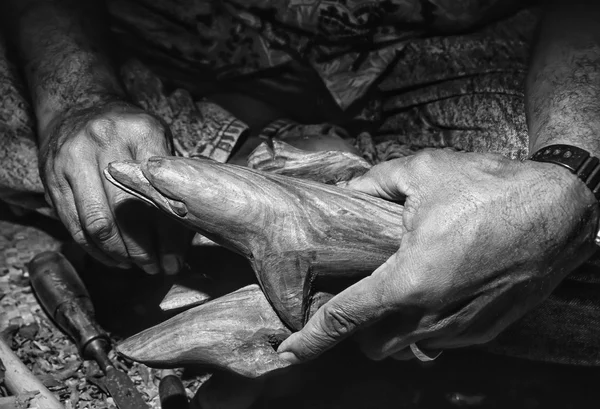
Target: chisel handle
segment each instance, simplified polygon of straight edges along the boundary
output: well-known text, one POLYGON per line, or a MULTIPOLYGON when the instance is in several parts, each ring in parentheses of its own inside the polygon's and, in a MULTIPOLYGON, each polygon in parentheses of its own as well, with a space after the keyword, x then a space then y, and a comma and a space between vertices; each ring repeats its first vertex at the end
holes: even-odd
POLYGON ((59 327, 69 335, 75 342, 85 358, 92 358, 91 351, 86 351, 87 346, 94 340, 100 340, 108 347, 110 341, 108 336, 96 322, 94 316, 94 309, 88 293, 83 283, 71 263, 61 254, 57 252, 44 252, 35 256, 30 262, 28 266, 31 284, 41 304, 47 313, 52 317, 59 327))

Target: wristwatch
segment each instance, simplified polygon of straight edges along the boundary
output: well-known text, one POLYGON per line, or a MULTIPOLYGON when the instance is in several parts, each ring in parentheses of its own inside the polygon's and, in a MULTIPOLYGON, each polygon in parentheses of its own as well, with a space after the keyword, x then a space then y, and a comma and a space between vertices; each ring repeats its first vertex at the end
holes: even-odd
MULTIPOLYGON (((564 167, 568 169, 580 179, 593 193, 596 199, 600 201, 600 159, 592 155, 585 150, 574 146, 558 144, 545 147, 541 149, 531 156, 530 160, 541 162, 553 163, 564 167)), ((600 229, 595 237, 595 243, 600 247, 600 229)))

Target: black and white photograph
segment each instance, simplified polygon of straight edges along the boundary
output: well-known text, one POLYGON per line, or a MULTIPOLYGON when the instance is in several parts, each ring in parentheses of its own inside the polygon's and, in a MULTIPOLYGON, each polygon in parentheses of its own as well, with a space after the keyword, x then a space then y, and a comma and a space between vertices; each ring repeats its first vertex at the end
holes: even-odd
POLYGON ((585 409, 600 407, 600 0, 0 0, 0 409, 585 409))

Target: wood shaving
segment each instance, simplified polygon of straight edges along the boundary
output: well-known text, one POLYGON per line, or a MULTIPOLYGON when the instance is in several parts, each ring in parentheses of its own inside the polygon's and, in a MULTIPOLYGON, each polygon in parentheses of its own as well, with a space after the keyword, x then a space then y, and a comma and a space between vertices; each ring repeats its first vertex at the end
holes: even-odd
MULTIPOLYGON (((51 322, 36 300, 29 283, 26 264, 33 256, 42 251, 59 250, 62 242, 38 229, 0 220, 0 332, 9 342, 16 354, 24 363, 48 389, 54 392, 67 409, 117 409, 113 399, 107 395, 102 386, 102 374, 96 363, 82 360, 76 347, 70 339, 51 322)), ((160 370, 152 369, 138 363, 126 362, 111 351, 110 356, 116 367, 126 372, 151 408, 160 408, 158 393, 158 386, 160 379, 160 370)), ((27 408, 27 403, 34 395, 22 395, 0 401, 0 409, 5 407, 27 408)), ((3 384, 3 370, 0 365, 0 399, 8 398, 8 392, 3 384)), ((199 382, 195 379, 184 380, 187 387, 194 391, 198 388, 199 382)))

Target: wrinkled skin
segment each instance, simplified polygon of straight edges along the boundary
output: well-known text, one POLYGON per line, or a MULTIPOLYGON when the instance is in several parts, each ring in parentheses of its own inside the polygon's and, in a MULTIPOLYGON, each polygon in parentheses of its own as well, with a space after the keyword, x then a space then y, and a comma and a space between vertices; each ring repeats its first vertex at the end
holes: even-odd
POLYGON ((590 256, 595 249, 593 241, 598 220, 598 205, 588 188, 567 170, 554 164, 512 161, 493 154, 463 153, 440 150, 428 150, 413 156, 395 160, 375 166, 363 176, 351 181, 347 187, 389 200, 405 201, 404 224, 408 230, 395 254, 371 275, 335 296, 316 313, 302 330, 289 337, 279 348, 281 357, 296 362, 314 358, 343 339, 355 333, 363 351, 373 359, 414 357, 408 347, 413 342, 432 356, 438 350, 485 343, 546 297, 568 273, 590 256))
POLYGON ((163 126, 160 121, 134 106, 119 100, 99 104, 92 109, 70 110, 51 123, 47 141, 40 149, 40 171, 46 187, 47 199, 75 240, 97 259, 110 266, 130 267, 133 263, 152 275, 161 271, 171 274, 177 272, 182 264, 182 254, 191 235, 182 227, 122 190, 114 186, 105 179, 102 172, 110 162, 133 159, 140 160, 156 155, 171 156, 172 150, 168 129, 163 126))

